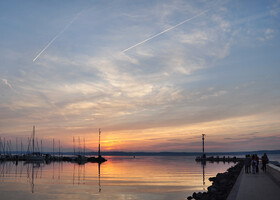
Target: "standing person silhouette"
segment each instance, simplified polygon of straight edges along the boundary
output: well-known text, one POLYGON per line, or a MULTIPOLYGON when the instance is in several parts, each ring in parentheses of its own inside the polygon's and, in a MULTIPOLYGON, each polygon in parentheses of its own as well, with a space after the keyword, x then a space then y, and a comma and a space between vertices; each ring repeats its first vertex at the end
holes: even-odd
POLYGON ((261 159, 262 159, 262 169, 265 173, 266 171, 266 166, 269 161, 269 160, 266 153, 264 153, 264 154, 261 159))
POLYGON ((251 161, 250 155, 246 155, 245 160, 245 173, 250 173, 250 169, 251 161))
POLYGON ((251 163, 252 167, 252 173, 255 174, 256 172, 256 167, 257 163, 255 155, 254 156, 253 154, 251 163))
POLYGON ((256 164, 256 173, 259 173, 259 158, 257 154, 255 154, 256 164))

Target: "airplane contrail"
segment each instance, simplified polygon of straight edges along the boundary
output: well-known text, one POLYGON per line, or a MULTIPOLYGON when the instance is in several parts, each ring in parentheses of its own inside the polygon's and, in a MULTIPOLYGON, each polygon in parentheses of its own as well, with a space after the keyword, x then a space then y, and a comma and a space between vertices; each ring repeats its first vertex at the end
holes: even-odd
POLYGON ((65 32, 65 31, 80 15, 87 9, 83 10, 77 14, 75 16, 62 30, 43 48, 33 60, 34 63, 40 56, 53 42, 64 32, 65 32))
POLYGON ((198 17, 209 11, 209 9, 207 9, 198 14, 181 22, 165 30, 150 37, 144 40, 143 41, 136 44, 122 51, 122 53, 124 53, 129 50, 134 48, 150 40, 163 34, 164 33, 169 31, 181 25, 198 17))

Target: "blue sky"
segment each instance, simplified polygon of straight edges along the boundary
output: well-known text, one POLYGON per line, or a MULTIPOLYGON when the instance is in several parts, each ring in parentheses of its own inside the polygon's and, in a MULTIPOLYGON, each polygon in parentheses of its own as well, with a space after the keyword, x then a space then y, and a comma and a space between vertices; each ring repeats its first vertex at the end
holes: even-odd
POLYGON ((105 150, 195 151, 200 149, 201 132, 207 133, 207 148, 212 151, 254 150, 259 149, 279 149, 280 89, 280 73, 279 60, 280 44, 279 32, 280 1, 259 0, 249 1, 202 1, 162 1, 131 1, 127 0, 105 1, 30 1, 17 1, 13 0, 0 2, 0 126, 0 136, 13 139, 29 136, 32 130, 32 125, 36 125, 39 137, 49 140, 54 137, 65 141, 65 146, 70 148, 73 136, 87 137, 88 146, 96 146, 97 129, 102 127, 105 150), (152 37, 166 30, 163 34, 152 37))

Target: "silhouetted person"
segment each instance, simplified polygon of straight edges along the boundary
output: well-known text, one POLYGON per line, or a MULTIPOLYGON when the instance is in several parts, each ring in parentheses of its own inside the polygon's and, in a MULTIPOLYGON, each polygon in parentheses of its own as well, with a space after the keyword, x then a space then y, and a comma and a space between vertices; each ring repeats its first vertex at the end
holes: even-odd
POLYGON ((255 154, 256 164, 257 162, 256 169, 256 173, 259 173, 259 158, 257 154, 255 154))
POLYGON ((268 157, 267 156, 265 152, 264 154, 261 159, 262 159, 262 169, 265 173, 266 171, 266 166, 269 161, 268 157))
POLYGON ((248 172, 251 173, 252 169, 251 171, 251 167, 252 155, 250 154, 248 154, 248 156, 250 160, 250 164, 248 168, 248 172))
POLYGON ((250 173, 251 169, 250 171, 251 160, 250 155, 246 155, 244 163, 245 165, 245 173, 250 173))
POLYGON ((254 156, 253 154, 251 163, 252 167, 252 173, 255 174, 256 173, 256 169, 257 163, 255 154, 254 156))

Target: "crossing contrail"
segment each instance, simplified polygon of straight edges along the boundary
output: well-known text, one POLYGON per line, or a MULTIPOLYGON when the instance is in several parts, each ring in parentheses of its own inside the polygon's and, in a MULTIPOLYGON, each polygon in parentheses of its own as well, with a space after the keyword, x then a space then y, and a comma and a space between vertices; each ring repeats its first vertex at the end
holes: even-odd
POLYGON ((75 16, 62 30, 42 49, 33 60, 34 63, 40 56, 53 42, 63 33, 64 33, 67 28, 86 10, 87 9, 83 10, 77 14, 75 16))
POLYGON ((122 51, 122 53, 125 53, 126 51, 130 51, 129 50, 134 48, 152 39, 154 39, 154 38, 159 36, 166 32, 167 32, 181 25, 198 17, 204 14, 210 10, 208 9, 205 10, 198 14, 181 22, 165 30, 150 37, 130 47, 122 51))

